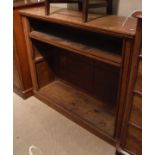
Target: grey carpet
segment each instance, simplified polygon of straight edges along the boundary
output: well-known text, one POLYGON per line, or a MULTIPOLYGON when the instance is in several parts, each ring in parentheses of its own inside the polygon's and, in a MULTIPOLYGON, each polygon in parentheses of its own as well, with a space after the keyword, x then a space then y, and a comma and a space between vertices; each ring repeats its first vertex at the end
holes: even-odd
POLYGON ((46 105, 34 97, 24 100, 15 94, 14 95, 14 155, 29 155, 28 151, 30 146, 33 145, 39 148, 42 151, 33 149, 33 155, 41 155, 42 152, 42 155, 115 155, 115 148, 86 130, 68 119, 62 115, 46 105))

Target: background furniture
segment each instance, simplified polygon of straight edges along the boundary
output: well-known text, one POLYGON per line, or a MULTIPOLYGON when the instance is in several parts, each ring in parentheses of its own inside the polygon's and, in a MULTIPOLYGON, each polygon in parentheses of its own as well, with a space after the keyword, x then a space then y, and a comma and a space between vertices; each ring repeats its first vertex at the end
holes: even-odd
POLYGON ((133 16, 137 18, 138 18, 137 30, 136 32, 135 41, 133 49, 133 54, 131 62, 131 70, 129 78, 129 83, 127 91, 126 100, 125 99, 126 104, 124 108, 124 112, 123 121, 120 132, 120 136, 119 141, 117 145, 117 155, 126 155, 126 153, 128 153, 132 155, 141 155, 142 153, 142 16, 141 12, 135 12, 133 16))
POLYGON ((26 98, 32 95, 32 82, 30 72, 27 55, 27 49, 26 45, 25 40, 22 23, 21 17, 18 11, 21 9, 29 8, 32 7, 39 6, 43 5, 43 1, 38 2, 37 0, 36 1, 32 0, 34 1, 29 0, 26 4, 24 0, 19 0, 21 1, 14 2, 13 11, 13 51, 13 84, 14 92, 18 93, 21 97, 26 98))
POLYGON ((50 3, 78 3, 78 8, 81 12, 82 10, 82 18, 83 22, 87 22, 88 18, 88 10, 92 8, 95 8, 106 7, 107 13, 108 14, 112 14, 112 0, 45 0, 45 14, 48 15, 49 15, 50 9, 50 3))

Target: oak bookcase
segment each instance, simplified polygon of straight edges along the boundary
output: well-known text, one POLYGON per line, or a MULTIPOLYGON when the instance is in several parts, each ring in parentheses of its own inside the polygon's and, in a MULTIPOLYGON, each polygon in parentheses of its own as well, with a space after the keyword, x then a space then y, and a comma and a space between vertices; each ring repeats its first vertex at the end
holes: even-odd
POLYGON ((22 19, 28 50, 28 54, 33 86, 33 91, 35 96, 70 119, 74 121, 96 135, 114 145, 120 140, 122 125, 126 103, 126 96, 131 69, 132 57, 134 54, 134 50, 136 30, 137 20, 136 18, 129 18, 125 24, 123 24, 126 18, 112 15, 110 16, 100 17, 95 14, 89 14, 89 18, 87 23, 82 22, 80 12, 71 10, 56 8, 52 8, 53 13, 48 16, 45 15, 44 11, 44 7, 39 7, 19 11, 21 12, 22 19))

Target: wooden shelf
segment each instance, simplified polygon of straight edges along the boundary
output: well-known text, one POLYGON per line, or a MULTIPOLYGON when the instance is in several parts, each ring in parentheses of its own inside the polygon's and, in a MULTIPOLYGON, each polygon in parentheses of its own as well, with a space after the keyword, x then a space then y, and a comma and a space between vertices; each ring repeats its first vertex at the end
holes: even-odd
POLYGON ((45 8, 43 7, 38 7, 34 8, 21 10, 20 11, 21 14, 28 17, 32 17, 34 19, 40 19, 43 21, 48 21, 52 23, 56 23, 68 26, 76 27, 81 28, 87 30, 99 32, 99 33, 110 34, 114 36, 131 38, 135 38, 134 37, 136 31, 137 19, 133 18, 129 18, 124 26, 122 26, 126 18, 127 17, 113 15, 107 16, 108 15, 101 17, 101 15, 99 14, 89 14, 88 18, 89 18, 87 23, 82 22, 81 16, 81 12, 74 10, 70 10, 66 8, 64 8, 52 7, 50 15, 48 16, 45 15, 45 8))
POLYGON ((54 35, 48 32, 48 33, 36 31, 32 31, 30 34, 30 38, 46 43, 51 44, 51 45, 65 49, 67 49, 69 51, 80 54, 84 56, 86 56, 93 59, 98 60, 102 62, 104 62, 115 66, 120 67, 121 63, 121 56, 119 54, 115 54, 110 51, 109 53, 109 51, 94 47, 92 47, 80 42, 78 42, 64 38, 54 35))
POLYGON ((73 117, 70 118, 74 118, 75 123, 77 119, 84 122, 84 124, 87 124, 96 130, 103 133, 107 135, 108 138, 113 137, 114 132, 115 116, 115 106, 107 103, 104 103, 82 92, 78 89, 71 86, 59 80, 55 80, 57 81, 52 82, 47 85, 43 87, 38 91, 36 91, 36 94, 39 94, 41 99, 46 98, 44 99, 49 101, 48 105, 54 108, 59 111, 61 108, 61 112, 65 115, 66 113, 73 117))

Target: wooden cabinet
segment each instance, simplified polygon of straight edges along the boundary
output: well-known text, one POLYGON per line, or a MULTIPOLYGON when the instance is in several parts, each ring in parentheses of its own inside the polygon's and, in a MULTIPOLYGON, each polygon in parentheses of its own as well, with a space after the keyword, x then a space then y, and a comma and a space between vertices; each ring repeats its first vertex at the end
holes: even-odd
POLYGON ((135 37, 135 42, 133 50, 133 54, 131 62, 131 70, 130 74, 129 83, 127 91, 127 96, 126 96, 124 112, 122 125, 120 139, 118 143, 117 154, 121 155, 125 155, 125 153, 128 153, 134 155, 141 155, 142 153, 142 55, 141 51, 142 51, 141 47, 142 41, 142 22, 141 15, 142 14, 138 13, 134 15, 139 18, 138 20, 136 36, 135 37))
POLYGON ((43 3, 36 0, 37 1, 28 1, 26 4, 26 2, 21 0, 21 1, 14 2, 13 13, 13 37, 14 44, 13 42, 13 85, 14 91, 24 98, 26 98, 32 95, 32 82, 30 72, 29 63, 28 65, 27 50, 25 40, 22 23, 21 18, 21 17, 18 11, 21 9, 33 7, 37 5, 43 5, 43 3))
MULTIPOLYGON (((128 81, 130 80, 132 60, 135 54, 135 38, 137 19, 133 18, 129 18, 124 26, 123 23, 126 18, 117 16, 107 16, 100 18, 95 14, 90 14, 89 17, 91 21, 87 23, 83 23, 79 15, 79 12, 65 9, 52 8, 53 13, 49 16, 45 16, 45 7, 40 7, 20 11, 22 18, 28 51, 28 55, 34 89, 33 91, 36 96, 50 106, 96 135, 114 145, 121 135, 122 123, 124 120, 124 109, 127 105, 126 100, 126 95, 128 91, 128 81)), ((128 128, 128 146, 130 150, 133 144, 131 142, 140 134, 139 131, 133 133, 134 128, 132 126, 128 128)), ((137 112, 140 113, 140 105, 135 103, 131 117, 132 120, 140 123, 140 118, 136 119, 137 112)), ((139 101, 139 97, 135 96, 135 102, 139 101)), ((137 81, 140 81, 140 72, 137 81)), ((137 88, 141 87, 137 84, 137 88)))

